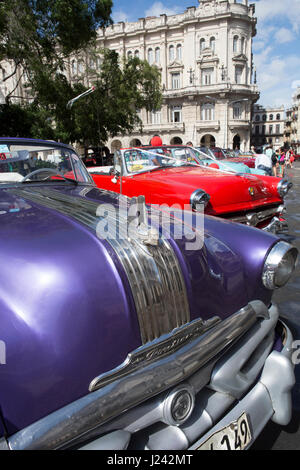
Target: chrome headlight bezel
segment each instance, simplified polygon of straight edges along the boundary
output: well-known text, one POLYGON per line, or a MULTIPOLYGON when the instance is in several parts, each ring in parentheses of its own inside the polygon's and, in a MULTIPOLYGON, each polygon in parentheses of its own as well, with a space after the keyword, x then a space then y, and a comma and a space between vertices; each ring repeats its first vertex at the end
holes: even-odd
POLYGON ((298 250, 290 244, 283 241, 278 241, 273 247, 267 256, 265 260, 262 276, 263 285, 269 290, 273 290, 278 289, 286 285, 295 269, 298 257, 298 250))
POLYGON ((277 187, 277 190, 280 197, 283 198, 288 194, 289 190, 293 187, 293 183, 285 179, 282 179, 279 183, 277 187))
POLYGON ((190 204, 193 210, 196 211, 198 210, 197 206, 200 205, 205 207, 203 208, 206 208, 208 204, 211 196, 202 189, 196 189, 192 194, 190 198, 190 204))

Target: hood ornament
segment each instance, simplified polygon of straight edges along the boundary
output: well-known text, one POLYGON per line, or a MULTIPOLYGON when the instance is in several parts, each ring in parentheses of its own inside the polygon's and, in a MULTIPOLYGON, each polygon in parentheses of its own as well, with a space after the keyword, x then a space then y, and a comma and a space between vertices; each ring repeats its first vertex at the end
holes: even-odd
POLYGON ((158 246, 159 238, 159 233, 157 229, 153 227, 149 227, 147 209, 144 196, 140 195, 140 196, 131 198, 128 214, 128 219, 129 229, 131 233, 134 231, 134 234, 143 244, 153 246, 158 246))

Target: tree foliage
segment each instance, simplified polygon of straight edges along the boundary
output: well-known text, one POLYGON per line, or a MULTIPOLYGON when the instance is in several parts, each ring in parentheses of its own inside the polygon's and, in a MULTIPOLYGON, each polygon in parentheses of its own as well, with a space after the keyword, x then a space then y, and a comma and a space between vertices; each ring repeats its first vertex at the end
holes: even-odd
POLYGON ((126 60, 119 57, 115 51, 100 51, 103 58, 101 70, 94 74, 94 83, 97 89, 93 94, 74 104, 71 110, 66 109, 67 102, 86 89, 80 81, 72 85, 66 78, 66 70, 70 53, 84 54, 87 50, 96 52, 96 29, 108 26, 112 21, 110 17, 113 0, 0 0, 0 59, 7 59, 14 63, 13 73, 20 69, 26 72, 28 85, 34 98, 33 102, 25 107, 11 106, 9 94, 5 106, 0 106, 0 122, 6 122, 5 126, 1 127, 1 135, 21 135, 48 138, 70 142, 78 141, 87 145, 98 145, 106 141, 108 136, 132 131, 141 122, 138 116, 138 110, 144 108, 148 110, 160 108, 161 100, 160 75, 158 69, 136 58, 126 60), (20 109, 20 120, 16 117, 20 109))

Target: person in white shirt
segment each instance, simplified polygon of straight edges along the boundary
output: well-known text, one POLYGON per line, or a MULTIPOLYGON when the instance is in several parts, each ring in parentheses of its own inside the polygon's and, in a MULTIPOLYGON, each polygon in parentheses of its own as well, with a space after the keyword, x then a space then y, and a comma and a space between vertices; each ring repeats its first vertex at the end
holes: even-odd
POLYGON ((264 170, 267 174, 267 175, 272 176, 272 159, 273 151, 272 147, 268 147, 265 154, 259 154, 256 158, 255 164, 255 168, 258 169, 264 170))

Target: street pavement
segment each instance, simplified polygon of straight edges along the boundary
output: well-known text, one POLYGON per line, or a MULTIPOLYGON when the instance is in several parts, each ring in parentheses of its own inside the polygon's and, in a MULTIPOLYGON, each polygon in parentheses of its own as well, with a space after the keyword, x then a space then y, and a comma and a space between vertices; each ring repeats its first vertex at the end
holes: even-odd
MULTIPOLYGON (((292 419, 289 425, 285 427, 281 427, 273 423, 269 423, 259 438, 252 447, 252 450, 300 450, 300 364, 295 366, 296 384, 293 390, 293 414, 292 419)), ((295 272, 289 283, 283 288, 275 292, 273 299, 279 306, 282 318, 290 328, 293 334, 294 340, 300 340, 300 262, 298 259, 298 264, 295 272)), ((290 242, 300 250, 300 162, 296 162, 292 169, 288 169, 286 176, 292 181, 294 185, 286 200, 287 214, 287 218, 289 225, 289 234, 281 237, 290 242)), ((297 356, 300 360, 300 347, 297 356)))

